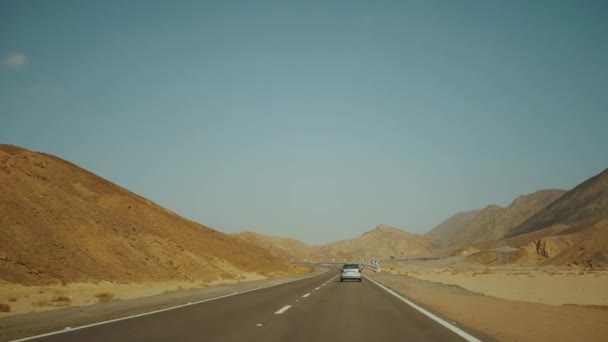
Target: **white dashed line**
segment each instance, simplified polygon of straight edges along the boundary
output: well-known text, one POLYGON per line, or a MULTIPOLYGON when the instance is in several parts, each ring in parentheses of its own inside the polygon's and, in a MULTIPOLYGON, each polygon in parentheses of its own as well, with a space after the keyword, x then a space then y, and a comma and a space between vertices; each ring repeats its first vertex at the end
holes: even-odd
POLYGON ((155 314, 162 312, 173 310, 188 306, 195 305, 228 297, 255 291, 262 289, 274 287, 319 276, 320 275, 315 274, 302 278, 291 280, 242 291, 240 292, 235 292, 220 296, 197 301, 156 310, 113 319, 76 327, 72 327, 71 329, 64 329, 38 335, 11 340, 10 342, 22 342, 37 339, 44 337, 66 333, 73 331, 85 329, 96 326, 108 324, 116 322, 135 318, 155 314))
POLYGON ((282 314, 286 311, 291 307, 291 305, 287 305, 285 306, 279 310, 275 312, 275 315, 282 314))
POLYGON ((305 298, 309 296, 310 294, 311 293, 307 293, 305 294, 301 297, 305 298))
POLYGON ((319 290, 320 288, 321 287, 316 287, 315 290, 319 290))

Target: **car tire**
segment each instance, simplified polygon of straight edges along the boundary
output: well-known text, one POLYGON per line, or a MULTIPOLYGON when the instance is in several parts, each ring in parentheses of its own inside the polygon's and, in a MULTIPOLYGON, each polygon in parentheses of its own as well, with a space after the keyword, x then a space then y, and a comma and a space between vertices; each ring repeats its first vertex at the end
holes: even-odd
POLYGON ((343 280, 344 279, 340 278, 340 282, 343 282, 343 280))
POLYGON ((360 277, 359 282, 362 282, 362 278, 361 279, 360 277))

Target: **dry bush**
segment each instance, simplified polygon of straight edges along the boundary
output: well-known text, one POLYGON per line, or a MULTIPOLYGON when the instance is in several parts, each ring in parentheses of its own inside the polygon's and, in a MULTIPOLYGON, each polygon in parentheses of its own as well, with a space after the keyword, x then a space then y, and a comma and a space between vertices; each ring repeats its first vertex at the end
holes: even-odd
POLYGON ((491 274, 493 273, 492 269, 488 268, 486 268, 479 274, 491 274))
POLYGON ((105 293, 100 293, 95 296, 98 300, 100 303, 104 303, 112 301, 114 299, 114 295, 113 294, 108 292, 103 292, 105 293))
POLYGON ((10 305, 2 303, 0 303, 0 312, 10 312, 11 310, 11 309, 10 305))
MULTIPOLYGON (((220 278, 222 279, 233 280, 237 277, 235 275, 230 273, 224 272, 220 274, 220 278)), ((260 274, 264 276, 268 276, 268 273, 266 272, 259 272, 260 274)))
POLYGON ((47 301, 49 300, 39 300, 32 303, 33 306, 40 307, 51 306, 51 304, 47 301))
POLYGON ((16 302, 17 300, 17 298, 13 297, 12 297, 7 300, 10 302, 16 302))
POLYGON ((70 297, 62 295, 57 295, 52 298, 53 305, 56 306, 66 306, 71 304, 72 300, 70 297))

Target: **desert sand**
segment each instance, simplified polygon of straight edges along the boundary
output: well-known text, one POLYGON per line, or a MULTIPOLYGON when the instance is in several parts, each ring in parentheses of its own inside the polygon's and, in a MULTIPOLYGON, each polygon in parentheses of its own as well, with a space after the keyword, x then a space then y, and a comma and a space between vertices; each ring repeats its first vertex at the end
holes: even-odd
POLYGON ((0 312, 0 318, 5 316, 35 312, 46 311, 64 307, 79 306, 85 306, 115 300, 141 298, 185 289, 200 288, 223 284, 239 283, 248 281, 266 279, 266 277, 253 273, 243 275, 238 279, 220 279, 208 282, 204 281, 196 282, 192 281, 148 282, 125 284, 121 284, 105 281, 97 283, 72 283, 64 285, 59 284, 43 286, 29 286, 8 283, 0 284, 0 303, 11 306, 9 312, 0 312))
POLYGON ((486 267, 467 264, 457 257, 424 261, 392 261, 383 263, 383 272, 370 276, 397 290, 411 299, 449 319, 474 331, 501 341, 604 341, 608 333, 608 271, 579 268, 537 267, 486 267))
MULTIPOLYGON (((64 285, 59 284, 38 286, 30 286, 4 282, 0 282, 0 303, 10 306, 10 311, 0 313, 0 318, 13 315, 45 311, 67 307, 79 307, 117 300, 131 299, 148 297, 166 293, 184 290, 206 288, 218 285, 244 283, 271 278, 255 273, 242 273, 238 278, 192 281, 171 281, 161 282, 119 283, 104 281, 96 283, 71 283, 64 285)), ((292 275, 302 275, 310 272, 310 268, 300 267, 292 275)))
POLYGON ((604 270, 593 271, 572 269, 542 268, 537 269, 520 267, 493 267, 480 269, 465 268, 447 269, 409 269, 405 268, 389 270, 394 274, 405 275, 428 281, 450 285, 456 285, 473 292, 499 298, 518 301, 535 302, 554 305, 574 304, 581 305, 601 305, 608 306, 608 271, 604 270))

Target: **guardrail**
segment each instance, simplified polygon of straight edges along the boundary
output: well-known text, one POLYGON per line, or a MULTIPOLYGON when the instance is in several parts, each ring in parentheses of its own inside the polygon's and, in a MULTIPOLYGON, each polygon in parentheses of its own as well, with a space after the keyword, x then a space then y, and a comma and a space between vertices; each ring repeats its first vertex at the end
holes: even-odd
MULTIPOLYGON (((309 262, 291 262, 290 264, 298 266, 308 266, 313 265, 339 268, 346 263, 337 263, 319 262, 315 263, 309 262)), ((372 270, 375 272, 380 272, 381 270, 380 266, 376 264, 360 263, 357 264, 361 266, 361 267, 372 270)))

